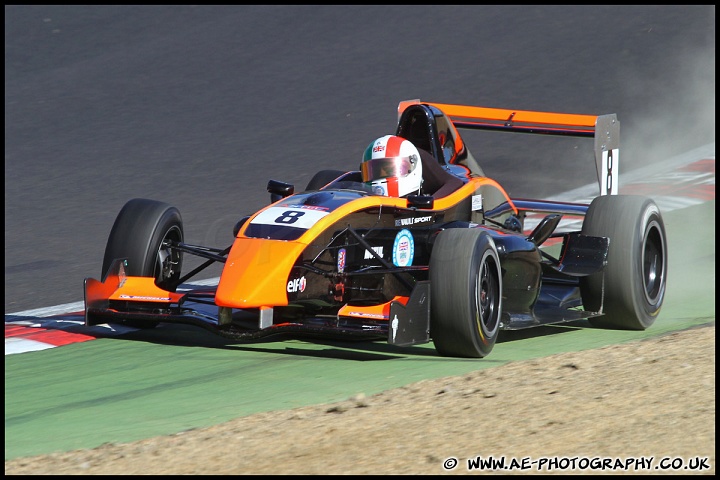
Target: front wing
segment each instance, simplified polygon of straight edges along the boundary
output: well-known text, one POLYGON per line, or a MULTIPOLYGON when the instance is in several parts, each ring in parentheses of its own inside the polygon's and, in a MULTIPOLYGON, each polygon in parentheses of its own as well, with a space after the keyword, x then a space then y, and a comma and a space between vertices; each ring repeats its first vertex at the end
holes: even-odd
POLYGON ((429 342, 429 282, 419 282, 409 297, 396 297, 388 303, 368 307, 348 306, 340 307, 334 315, 304 315, 298 320, 273 320, 273 307, 264 307, 233 312, 226 307, 219 307, 214 304, 214 287, 177 292, 166 291, 156 286, 153 278, 126 276, 125 271, 126 260, 115 260, 103 282, 87 277, 84 283, 85 309, 85 322, 86 326, 115 321, 140 326, 153 326, 160 322, 187 324, 207 329, 223 337, 235 340, 255 340, 275 335, 301 335, 374 340, 386 338, 393 345, 411 345, 429 342))
MULTIPOLYGON (((151 277, 132 277, 125 274, 125 260, 115 260, 103 282, 87 277, 84 282, 85 304, 85 324, 89 326, 109 322, 116 322, 139 326, 153 326, 161 322, 194 325, 208 330, 222 337, 239 341, 250 341, 278 335, 326 337, 344 339, 367 340, 386 339, 391 345, 408 346, 429 342, 431 302, 430 281, 418 281, 409 297, 396 297, 384 304, 363 307, 346 305, 329 314, 304 315, 295 319, 274 319, 274 307, 234 311, 214 304, 214 287, 177 292, 166 291, 156 286, 151 277)), ((502 330, 516 330, 589 318, 602 314, 539 302, 535 309, 527 314, 511 314, 504 316, 501 326, 502 330)))

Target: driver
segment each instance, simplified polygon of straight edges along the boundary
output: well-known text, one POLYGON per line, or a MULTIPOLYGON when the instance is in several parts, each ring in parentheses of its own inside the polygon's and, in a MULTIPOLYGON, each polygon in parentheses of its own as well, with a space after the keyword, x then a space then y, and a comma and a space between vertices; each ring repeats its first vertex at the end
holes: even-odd
POLYGON ((390 135, 386 135, 371 142, 365 150, 360 168, 363 182, 372 189, 373 193, 384 196, 403 197, 410 194, 419 194, 422 183, 422 166, 418 149, 409 141, 401 137, 390 135))

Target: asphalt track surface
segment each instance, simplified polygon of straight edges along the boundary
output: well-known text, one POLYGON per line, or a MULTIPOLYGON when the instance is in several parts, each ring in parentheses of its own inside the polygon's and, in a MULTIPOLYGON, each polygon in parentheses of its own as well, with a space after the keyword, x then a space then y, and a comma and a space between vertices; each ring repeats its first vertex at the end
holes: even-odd
MULTIPOLYGON (((395 131, 397 102, 414 98, 437 102, 585 114, 616 113, 621 123, 621 173, 639 167, 715 141, 715 6, 584 7, 472 6, 235 6, 30 6, 5 6, 5 313, 82 301, 82 279, 100 276, 105 243, 115 217, 126 201, 135 197, 155 198, 176 206, 182 214, 188 242, 224 247, 231 241, 233 225, 245 214, 267 204, 269 177, 303 186, 318 169, 357 168, 364 149, 372 139, 395 131)), ((545 197, 596 181, 587 139, 531 138, 492 133, 466 139, 488 175, 498 179, 514 197, 545 197)))
MULTIPOLYGON (((5 6, 5 113, 5 313, 81 301, 83 277, 99 277, 105 243, 116 214, 128 198, 143 197, 166 201, 181 209, 189 242, 226 247, 236 219, 268 203, 267 178, 276 178, 304 186, 315 171, 326 168, 355 168, 368 141, 394 130, 397 101, 413 98, 439 102, 588 114, 616 113, 621 122, 621 187, 624 171, 644 168, 715 140, 715 6, 609 7, 467 7, 423 6, 369 7, 246 6, 230 7, 119 7, 5 6)), ((107 441, 124 441, 214 423, 245 413, 341 399, 360 391, 368 393, 432 376, 456 374, 521 358, 576 348, 582 328, 558 335, 565 340, 549 343, 558 330, 543 330, 501 343, 484 361, 438 361, 431 346, 421 346, 401 355, 381 345, 314 344, 298 341, 233 346, 197 330, 175 328, 77 344, 46 351, 6 357, 6 458, 95 445, 107 441), (157 404, 170 392, 174 397, 171 405, 157 404), (251 389, 256 401, 243 400, 251 389), (8 404, 17 415, 8 418, 8 404)), ((582 140, 539 139, 528 146, 502 134, 500 140, 479 135, 465 138, 488 175, 497 178, 513 196, 546 197, 594 182, 594 167, 582 140)), ((651 335, 679 326, 662 320, 681 318, 690 325, 714 320, 714 202, 668 218, 682 230, 678 244, 691 229, 695 265, 704 265, 701 288, 694 288, 693 277, 683 283, 686 303, 668 304, 651 335)), ((632 339, 625 334, 593 331, 593 340, 581 348, 632 339)))

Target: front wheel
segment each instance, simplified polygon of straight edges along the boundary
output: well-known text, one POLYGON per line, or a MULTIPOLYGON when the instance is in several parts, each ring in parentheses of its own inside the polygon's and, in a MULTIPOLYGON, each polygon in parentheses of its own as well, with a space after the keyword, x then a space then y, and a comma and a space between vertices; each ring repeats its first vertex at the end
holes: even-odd
MULTIPOLYGON (((126 274, 132 276, 154 277, 156 286, 174 292, 179 282, 182 263, 182 252, 170 248, 168 241, 183 242, 183 226, 179 210, 163 202, 137 198, 127 202, 118 215, 113 226, 107 242, 102 269, 102 276, 104 280, 110 266, 115 259, 127 259, 126 274)), ((138 328, 154 328, 159 322, 123 320, 123 324, 138 328)))
POLYGON ((429 268, 431 287, 431 308, 430 334, 436 349, 440 355, 447 356, 481 358, 487 356, 493 348, 498 336, 502 309, 502 283, 500 262, 496 246, 490 234, 480 229, 458 229, 441 231, 434 243, 429 268))
POLYGON ((128 259, 126 270, 128 276, 154 277, 157 286, 166 290, 175 291, 179 280, 182 263, 182 252, 169 247, 168 241, 183 242, 183 226, 179 210, 163 202, 139 198, 128 201, 117 216, 107 242, 102 269, 103 279, 113 260, 120 258, 128 259))
POLYGON ((653 200, 644 196, 622 195, 597 196, 592 202, 583 221, 582 234, 609 237, 608 263, 603 271, 580 279, 580 290, 585 310, 603 312, 603 316, 591 318, 590 323, 600 327, 633 330, 644 330, 653 324, 662 306, 666 288, 668 257, 666 233, 660 210, 653 200))

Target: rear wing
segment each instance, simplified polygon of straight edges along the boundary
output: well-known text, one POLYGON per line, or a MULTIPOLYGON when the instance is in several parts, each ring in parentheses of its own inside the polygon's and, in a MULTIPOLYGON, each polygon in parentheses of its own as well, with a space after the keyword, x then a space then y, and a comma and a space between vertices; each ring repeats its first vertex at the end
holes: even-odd
POLYGON ((619 139, 620 124, 615 114, 595 115, 585 115, 515 110, 424 102, 418 100, 401 101, 398 106, 398 118, 408 106, 421 103, 436 108, 445 114, 456 128, 509 131, 538 134, 561 135, 594 138, 594 152, 601 195, 614 195, 618 193, 619 139))

